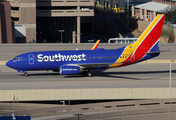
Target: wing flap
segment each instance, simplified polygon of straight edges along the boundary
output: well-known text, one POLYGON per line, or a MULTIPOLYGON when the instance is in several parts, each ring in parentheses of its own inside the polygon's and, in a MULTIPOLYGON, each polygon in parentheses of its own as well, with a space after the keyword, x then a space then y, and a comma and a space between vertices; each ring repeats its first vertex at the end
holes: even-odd
POLYGON ((83 64, 67 64, 63 66, 78 66, 82 68, 90 68, 103 67, 107 67, 111 65, 113 63, 87 63, 83 64))
MULTIPOLYGON (((113 64, 118 64, 121 62, 118 62, 114 63, 91 63, 77 64, 66 64, 63 66, 79 66, 81 68, 105 68, 111 66, 113 64)), ((122 61, 121 63, 123 63, 122 61)))

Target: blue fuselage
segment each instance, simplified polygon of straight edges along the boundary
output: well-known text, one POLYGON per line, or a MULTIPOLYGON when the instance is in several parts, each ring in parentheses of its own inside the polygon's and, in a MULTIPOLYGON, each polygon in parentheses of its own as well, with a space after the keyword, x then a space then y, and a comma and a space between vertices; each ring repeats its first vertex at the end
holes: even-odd
POLYGON ((119 59, 124 49, 124 48, 125 47, 113 50, 106 50, 102 49, 98 50, 82 50, 58 51, 47 51, 35 52, 25 53, 17 56, 14 58, 21 58, 19 59, 13 59, 8 62, 7 61, 7 66, 19 70, 27 70, 25 71, 32 70, 57 70, 61 67, 60 66, 67 64, 88 64, 95 63, 93 64, 100 63, 109 63, 113 64, 117 59, 119 59))

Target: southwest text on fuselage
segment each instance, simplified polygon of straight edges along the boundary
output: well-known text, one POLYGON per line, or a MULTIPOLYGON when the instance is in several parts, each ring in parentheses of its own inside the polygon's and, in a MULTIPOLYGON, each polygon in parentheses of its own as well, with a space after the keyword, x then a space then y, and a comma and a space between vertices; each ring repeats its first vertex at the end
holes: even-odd
POLYGON ((60 54, 48 55, 38 54, 37 56, 38 60, 37 58, 38 62, 42 62, 42 61, 46 62, 51 61, 51 62, 58 61, 72 61, 70 60, 77 61, 83 61, 81 60, 86 61, 86 57, 85 59, 86 55, 84 53, 77 55, 62 55, 59 53, 60 54))

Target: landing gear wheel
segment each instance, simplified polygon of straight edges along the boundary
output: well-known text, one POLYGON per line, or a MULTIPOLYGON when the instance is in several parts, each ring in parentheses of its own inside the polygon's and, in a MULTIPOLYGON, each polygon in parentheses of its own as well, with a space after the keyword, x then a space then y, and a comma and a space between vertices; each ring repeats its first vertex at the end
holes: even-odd
POLYGON ((88 71, 85 71, 81 73, 85 76, 90 76, 88 77, 92 76, 92 73, 88 71))
POLYGON ((27 77, 27 73, 24 73, 24 76, 27 77))
POLYGON ((91 72, 87 72, 87 76, 90 76, 88 77, 92 76, 92 73, 91 72))

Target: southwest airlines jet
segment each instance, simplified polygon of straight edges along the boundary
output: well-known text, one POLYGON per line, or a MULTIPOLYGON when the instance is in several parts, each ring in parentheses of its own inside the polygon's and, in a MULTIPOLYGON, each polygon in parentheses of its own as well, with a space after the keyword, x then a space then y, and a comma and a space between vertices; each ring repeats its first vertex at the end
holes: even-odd
POLYGON ((56 51, 47 51, 31 52, 22 54, 17 56, 13 59, 7 62, 6 65, 11 68, 15 69, 19 72, 20 72, 24 73, 26 77, 27 75, 27 71, 46 70, 53 70, 54 72, 58 72, 62 75, 71 75, 86 74, 87 76, 91 76, 91 71, 98 69, 106 69, 126 66, 129 65, 144 61, 155 57, 159 55, 160 51, 158 45, 163 24, 165 17, 165 15, 161 14, 159 14, 146 29, 138 39, 135 43, 116 49, 110 49, 106 50, 102 48, 97 48, 99 43, 98 41, 92 49, 93 50, 78 50, 56 51))

